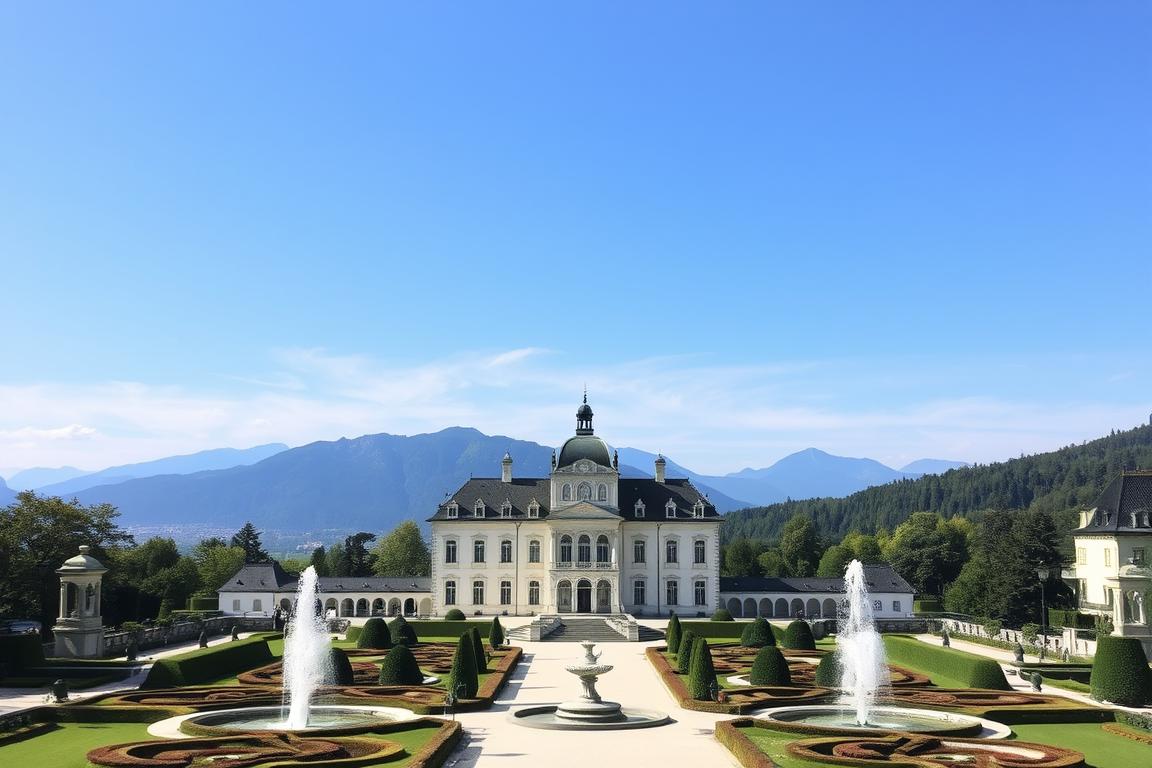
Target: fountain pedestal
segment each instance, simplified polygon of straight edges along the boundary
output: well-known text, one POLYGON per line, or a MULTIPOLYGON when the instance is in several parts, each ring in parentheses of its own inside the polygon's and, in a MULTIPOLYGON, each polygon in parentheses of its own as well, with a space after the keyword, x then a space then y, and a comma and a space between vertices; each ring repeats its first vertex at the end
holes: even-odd
POLYGON ((580 698, 554 706, 532 707, 520 710, 509 715, 512 721, 528 727, 564 730, 605 730, 648 727, 662 725, 670 720, 665 713, 647 710, 625 709, 619 703, 603 700, 594 686, 599 676, 612 670, 614 666, 599 663, 599 655, 593 652, 596 643, 583 640, 584 656, 578 663, 566 666, 565 670, 579 677, 583 692, 580 698))

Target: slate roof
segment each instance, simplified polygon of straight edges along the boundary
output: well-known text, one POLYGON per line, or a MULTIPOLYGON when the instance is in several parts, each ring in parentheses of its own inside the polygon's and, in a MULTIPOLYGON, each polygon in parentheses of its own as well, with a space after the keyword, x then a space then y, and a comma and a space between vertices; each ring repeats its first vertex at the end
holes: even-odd
POLYGON ((318 587, 320 592, 325 593, 354 592, 414 592, 431 593, 431 577, 413 577, 398 576, 394 577, 318 577, 318 587))
MULTIPOLYGON (((431 592, 431 579, 427 577, 318 577, 319 591, 325 593, 352 592, 431 592)), ((278 562, 263 564, 246 564, 218 591, 223 592, 290 592, 296 590, 298 579, 284 571, 278 562)))
MULTIPOLYGON (((720 577, 720 593, 758 593, 762 592, 785 593, 844 592, 844 580, 840 577, 720 577)), ((885 593, 915 593, 914 589, 889 564, 873 564, 864 566, 866 582, 870 592, 885 593)))
POLYGON ((217 591, 224 592, 242 592, 285 591, 296 588, 297 578, 284 571, 278 562, 273 561, 269 563, 246 564, 225 584, 217 591))
MULTIPOLYGON (((447 521, 447 504, 454 499, 459 507, 459 521, 501 520, 501 507, 506 499, 512 503, 511 517, 515 520, 528 519, 528 506, 534 498, 540 506, 539 518, 546 518, 549 512, 551 487, 549 478, 516 478, 510 483, 504 483, 498 478, 473 478, 468 481, 454 494, 445 500, 428 521, 447 521), (483 500, 485 505, 485 518, 472 517, 472 510, 477 499, 483 500)), ((639 520, 665 522, 701 520, 693 517, 693 508, 698 501, 704 501, 704 519, 718 521, 722 519, 714 506, 686 479, 667 479, 665 483, 657 483, 653 478, 619 479, 618 486, 620 517, 625 520, 639 520), (675 518, 666 518, 665 506, 670 498, 676 504, 675 518), (643 500, 646 515, 642 518, 636 517, 635 506, 637 500, 643 500)))
POLYGON ((1152 535, 1152 471, 1124 471, 1108 485, 1097 500, 1095 506, 1089 510, 1090 516, 1088 524, 1075 530, 1076 534, 1152 535))

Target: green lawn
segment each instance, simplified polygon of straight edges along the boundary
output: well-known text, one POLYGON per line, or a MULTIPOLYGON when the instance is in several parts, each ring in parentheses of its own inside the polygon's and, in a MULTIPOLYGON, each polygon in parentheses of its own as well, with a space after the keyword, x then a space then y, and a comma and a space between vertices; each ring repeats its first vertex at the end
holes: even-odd
POLYGON ((1152 748, 1146 744, 1104 732, 1100 724, 1090 723, 1056 724, 1042 724, 1012 725, 1017 739, 1073 749, 1083 753, 1089 766, 1093 768, 1135 768, 1152 764, 1152 748))
POLYGON ((10 766, 31 765, 58 768, 88 768, 89 764, 85 756, 90 749, 111 744, 152 739, 147 733, 148 723, 66 723, 56 730, 39 736, 0 747, 0 764, 10 766))
POLYGON ((747 737, 763 751, 781 768, 828 768, 828 763, 819 763, 794 757, 786 752, 787 744, 804 737, 793 733, 786 733, 758 727, 739 728, 741 734, 747 737))

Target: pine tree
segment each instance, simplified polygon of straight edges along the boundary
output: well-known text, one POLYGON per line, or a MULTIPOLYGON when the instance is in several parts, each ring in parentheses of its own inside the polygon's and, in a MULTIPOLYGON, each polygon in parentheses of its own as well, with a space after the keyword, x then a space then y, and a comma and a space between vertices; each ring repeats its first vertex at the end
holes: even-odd
POLYGON ((259 533, 249 520, 231 539, 231 546, 238 547, 245 551, 245 563, 265 563, 271 559, 262 546, 259 533))

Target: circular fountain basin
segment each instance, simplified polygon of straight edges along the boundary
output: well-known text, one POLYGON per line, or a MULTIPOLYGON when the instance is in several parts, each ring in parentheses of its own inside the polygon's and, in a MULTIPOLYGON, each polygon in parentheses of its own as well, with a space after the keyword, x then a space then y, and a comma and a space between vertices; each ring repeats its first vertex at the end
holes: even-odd
POLYGON ((565 704, 523 708, 511 713, 508 719, 521 726, 541 729, 590 731, 595 730, 616 730, 654 727, 664 725, 670 722, 669 714, 653 710, 625 708, 613 702, 574 702, 565 704))
POLYGON ((829 733, 881 733, 893 731, 920 733, 934 735, 967 736, 985 738, 1006 738, 1012 731, 1003 724, 977 717, 933 710, 883 706, 873 707, 867 724, 861 725, 856 722, 854 709, 829 705, 781 707, 759 711, 755 715, 774 722, 801 724, 810 729, 824 730, 829 733))
MULTIPOLYGON (((268 731, 292 731, 284 722, 286 711, 280 707, 267 706, 205 711, 161 720, 149 726, 148 733, 161 738, 179 738, 224 736, 238 733, 268 731)), ((394 707, 354 706, 313 706, 310 710, 308 727, 300 732, 316 735, 352 734, 386 723, 415 719, 419 716, 406 709, 394 707)))

